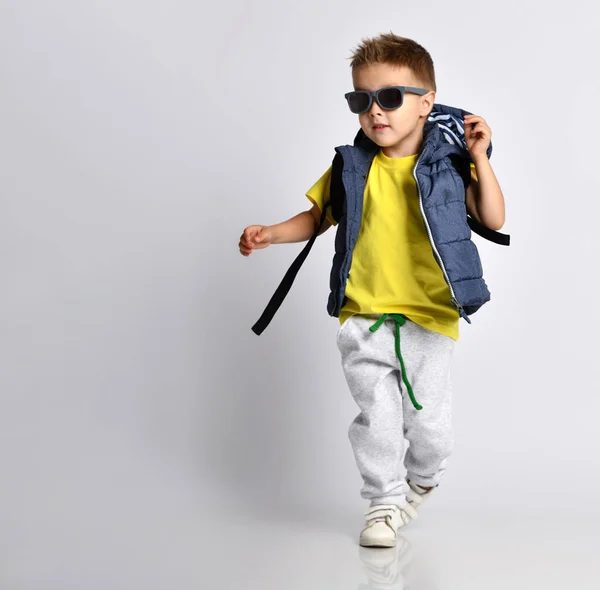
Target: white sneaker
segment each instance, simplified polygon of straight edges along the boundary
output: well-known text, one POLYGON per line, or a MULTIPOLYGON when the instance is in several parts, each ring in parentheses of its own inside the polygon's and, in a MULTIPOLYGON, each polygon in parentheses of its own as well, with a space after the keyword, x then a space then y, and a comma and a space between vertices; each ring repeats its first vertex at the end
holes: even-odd
POLYGON ((408 503, 403 509, 394 504, 383 504, 370 507, 365 513, 366 519, 366 525, 360 535, 360 545, 364 547, 394 547, 396 544, 397 530, 412 520, 418 518, 417 511, 408 503))
POLYGON ((412 482, 408 481, 408 484, 410 488, 406 495, 406 499, 408 504, 417 511, 420 507, 423 502, 429 497, 435 488, 435 486, 428 490, 412 482))

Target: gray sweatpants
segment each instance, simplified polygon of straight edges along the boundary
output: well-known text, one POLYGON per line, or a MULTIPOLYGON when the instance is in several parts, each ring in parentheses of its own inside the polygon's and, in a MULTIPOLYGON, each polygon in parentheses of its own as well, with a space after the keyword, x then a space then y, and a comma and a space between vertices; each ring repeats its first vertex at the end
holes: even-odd
POLYGON ((450 365, 456 342, 452 338, 423 328, 408 319, 400 328, 400 352, 406 371, 404 380, 396 346, 396 322, 389 317, 374 333, 369 330, 381 316, 356 316, 349 317, 338 329, 337 344, 341 354, 344 373, 351 393, 361 411, 351 424, 348 433, 358 468, 364 482, 360 496, 371 501, 369 505, 392 503, 402 507, 406 502, 405 494, 409 490, 406 478, 424 487, 437 486, 442 477, 453 446, 453 436, 451 422, 451 388, 450 365), (417 402, 423 409, 417 410, 410 398, 405 383, 407 377, 417 402), (409 441, 408 451, 405 447, 405 437, 409 441))

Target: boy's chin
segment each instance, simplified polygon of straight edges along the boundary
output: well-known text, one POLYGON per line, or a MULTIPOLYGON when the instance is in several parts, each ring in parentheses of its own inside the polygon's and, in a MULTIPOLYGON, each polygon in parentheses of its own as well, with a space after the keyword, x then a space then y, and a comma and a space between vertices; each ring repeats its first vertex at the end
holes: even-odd
POLYGON ((371 137, 372 141, 377 145, 380 147, 390 147, 394 146, 398 143, 398 139, 386 139, 378 137, 371 137))
POLYGON ((375 134, 365 132, 365 135, 371 139, 374 143, 380 147, 387 147, 397 142, 392 139, 382 137, 375 134))

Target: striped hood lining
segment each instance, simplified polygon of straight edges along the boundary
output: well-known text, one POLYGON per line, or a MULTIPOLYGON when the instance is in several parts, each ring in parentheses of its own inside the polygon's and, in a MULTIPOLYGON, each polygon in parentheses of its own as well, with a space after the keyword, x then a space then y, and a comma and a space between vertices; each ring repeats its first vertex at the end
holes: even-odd
POLYGON ((444 113, 434 110, 433 109, 428 117, 428 121, 437 124, 444 139, 450 144, 459 146, 466 150, 467 148, 465 140, 464 126, 462 120, 455 116, 449 113, 444 113))
MULTIPOLYGON (((437 125, 442 142, 436 150, 442 153, 447 153, 448 149, 452 151, 457 149, 465 154, 469 154, 465 139, 465 135, 463 119, 465 115, 469 115, 473 113, 458 107, 454 107, 438 103, 434 103, 432 110, 428 116, 427 125, 437 125), (445 150, 443 146, 447 146, 445 150), (457 146, 452 148, 449 146, 457 146)), ((488 159, 492 153, 492 144, 491 140, 487 150, 488 159)))

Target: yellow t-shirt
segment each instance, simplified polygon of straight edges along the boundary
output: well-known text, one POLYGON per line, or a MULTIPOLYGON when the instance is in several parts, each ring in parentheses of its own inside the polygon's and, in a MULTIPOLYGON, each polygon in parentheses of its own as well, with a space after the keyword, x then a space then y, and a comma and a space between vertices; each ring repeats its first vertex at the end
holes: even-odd
MULTIPOLYGON (((434 256, 420 208, 418 191, 413 173, 418 154, 400 158, 388 158, 380 149, 374 158, 367 178, 364 196, 362 223, 354 250, 345 294, 346 298, 340 312, 340 324, 354 314, 400 313, 423 327, 458 340, 459 313, 450 302, 451 294, 441 269, 434 256)), ((324 202, 329 198, 331 171, 331 166, 305 195, 322 210, 324 202)), ((327 219, 335 225, 328 209, 327 219)))

